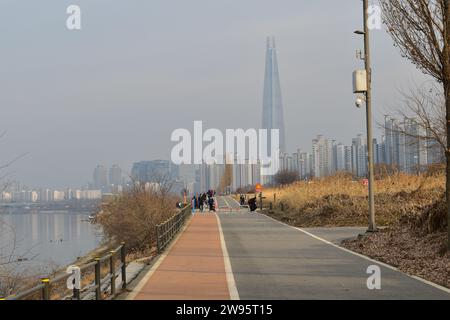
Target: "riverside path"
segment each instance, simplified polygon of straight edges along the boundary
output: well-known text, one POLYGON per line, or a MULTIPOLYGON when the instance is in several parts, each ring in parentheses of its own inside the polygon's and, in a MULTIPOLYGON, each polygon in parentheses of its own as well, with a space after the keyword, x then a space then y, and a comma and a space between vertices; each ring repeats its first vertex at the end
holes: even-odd
POLYGON ((231 197, 218 197, 217 202, 220 209, 218 213, 197 213, 190 219, 185 228, 140 280, 129 295, 128 299, 173 299, 194 300, 199 299, 210 300, 241 299, 247 300, 276 299, 450 299, 450 290, 405 274, 389 266, 341 248, 336 244, 342 239, 356 236, 360 230, 356 228, 310 229, 302 229, 291 227, 258 213, 249 213, 246 209, 238 210, 239 204, 231 197), (381 288, 369 290, 367 280, 372 275, 367 273, 370 266, 377 266, 381 272, 381 288))

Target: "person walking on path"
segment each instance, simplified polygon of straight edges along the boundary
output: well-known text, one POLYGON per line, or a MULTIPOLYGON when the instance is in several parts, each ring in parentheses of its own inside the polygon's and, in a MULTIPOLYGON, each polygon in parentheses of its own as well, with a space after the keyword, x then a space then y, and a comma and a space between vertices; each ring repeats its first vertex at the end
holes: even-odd
POLYGON ((245 198, 243 194, 241 194, 240 197, 240 204, 241 206, 245 205, 245 198))
POLYGON ((257 208, 257 203, 256 205, 257 200, 256 195, 255 197, 248 200, 248 204, 251 212, 254 212, 257 208))
POLYGON ((215 202, 213 197, 210 197, 208 201, 209 205, 209 210, 213 212, 217 211, 215 209, 215 202))
POLYGON ((198 203, 198 201, 195 195, 194 195, 191 201, 192 207, 193 210, 197 209, 198 203))
POLYGON ((207 197, 205 193, 203 193, 199 198, 200 211, 203 212, 204 210, 204 206, 207 205, 208 205, 207 202, 207 197))

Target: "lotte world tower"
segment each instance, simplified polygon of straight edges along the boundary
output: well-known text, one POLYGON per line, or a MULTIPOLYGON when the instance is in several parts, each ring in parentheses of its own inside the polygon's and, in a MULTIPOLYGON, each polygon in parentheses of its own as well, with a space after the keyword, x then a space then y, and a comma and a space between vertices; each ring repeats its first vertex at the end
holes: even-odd
POLYGON ((268 37, 267 40, 264 87, 263 102, 262 125, 262 129, 268 129, 268 143, 269 151, 271 146, 270 135, 270 129, 279 129, 279 134, 280 142, 279 140, 280 153, 286 153, 284 119, 282 99, 279 75, 275 42, 276 39, 268 37))

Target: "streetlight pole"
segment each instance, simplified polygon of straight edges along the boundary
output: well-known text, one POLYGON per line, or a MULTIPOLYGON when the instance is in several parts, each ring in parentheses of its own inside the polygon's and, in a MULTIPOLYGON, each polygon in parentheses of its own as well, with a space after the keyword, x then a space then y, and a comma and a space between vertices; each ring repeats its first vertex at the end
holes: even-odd
POLYGON ((369 225, 368 232, 375 232, 377 229, 375 219, 374 192, 373 188, 374 186, 374 176, 373 153, 372 119, 372 89, 371 76, 372 72, 371 68, 370 49, 370 32, 368 24, 369 15, 368 10, 368 0, 363 0, 364 22, 364 29, 363 33, 364 37, 364 57, 366 76, 367 91, 365 92, 366 112, 367 141, 368 157, 368 163, 369 183, 368 187, 369 191, 369 225))

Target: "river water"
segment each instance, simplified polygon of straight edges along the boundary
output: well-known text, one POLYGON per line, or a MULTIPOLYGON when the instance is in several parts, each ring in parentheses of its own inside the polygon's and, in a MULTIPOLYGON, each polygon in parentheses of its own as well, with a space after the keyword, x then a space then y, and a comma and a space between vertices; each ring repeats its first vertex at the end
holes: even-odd
POLYGON ((0 213, 0 220, 2 223, 0 239, 0 255, 10 255, 15 246, 14 257, 24 261, 19 263, 24 267, 35 272, 45 273, 74 262, 77 258, 82 256, 99 246, 101 242, 101 230, 96 226, 92 224, 88 221, 89 213, 85 212, 67 211, 34 211, 17 209, 6 213, 0 213))

